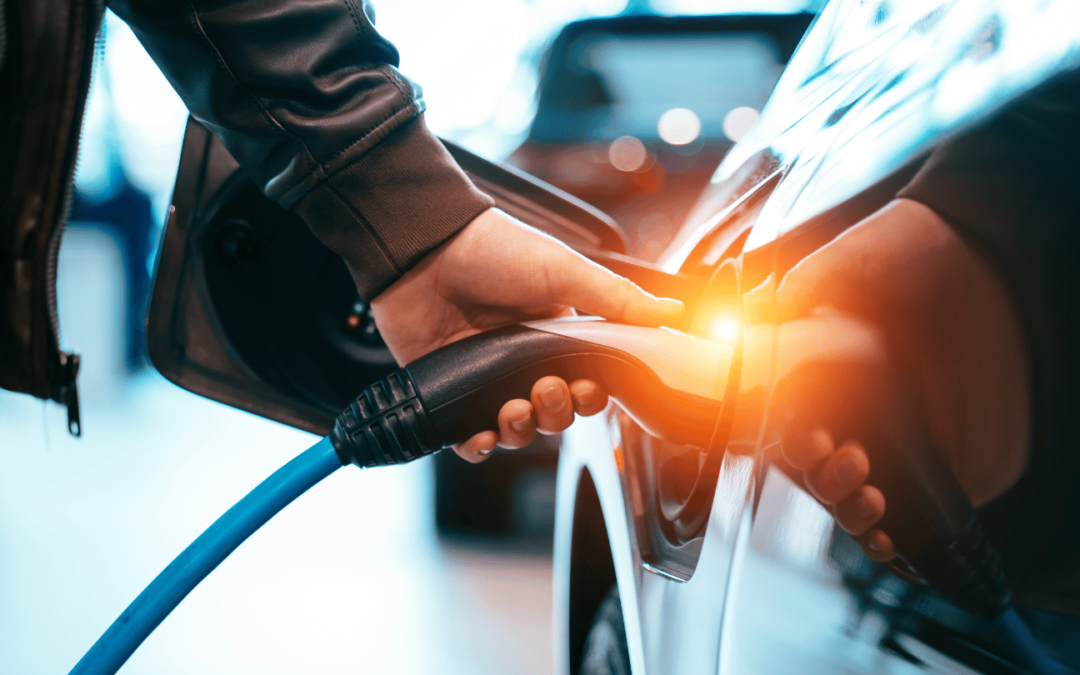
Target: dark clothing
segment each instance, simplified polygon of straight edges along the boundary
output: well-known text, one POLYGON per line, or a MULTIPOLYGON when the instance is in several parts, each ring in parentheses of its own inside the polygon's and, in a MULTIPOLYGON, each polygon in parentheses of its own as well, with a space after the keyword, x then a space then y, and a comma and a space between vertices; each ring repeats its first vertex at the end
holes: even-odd
MULTIPOLYGON (((1071 416, 1080 408, 1080 278, 1077 257, 1080 253, 1080 76, 1074 73, 1045 86, 982 126, 938 148, 910 184, 898 195, 931 206, 996 267, 1020 315, 1028 349, 1032 387, 1032 461, 1021 483, 984 509, 983 517, 1000 539, 1007 570, 1016 577, 1031 577, 1080 567, 1080 427, 1071 416)), ((1076 597, 1080 608, 1080 585, 1076 597)))
MULTIPOLYGON (((424 124, 421 90, 397 71, 398 51, 376 32, 368 5, 360 0, 115 0, 109 4, 132 28, 196 118, 216 133, 244 170, 273 200, 299 214, 321 240, 345 260, 364 299, 372 298, 492 204, 491 198, 476 189, 424 124)), ((55 267, 60 235, 70 202, 79 126, 89 82, 95 36, 101 18, 102 0, 3 0, 0 9, 0 265, 0 387, 58 401, 68 406, 70 429, 78 430, 77 356, 60 351, 55 301, 55 267)))
POLYGON ((397 71, 398 51, 375 30, 369 5, 355 0, 261 0, 113 0, 109 6, 130 26, 187 105, 193 116, 216 134, 245 171, 271 199, 298 213, 326 245, 346 260, 362 296, 369 300, 493 203, 490 198, 476 190, 424 124, 421 90, 397 71))
POLYGON ((78 399, 75 384, 79 358, 60 349, 55 286, 60 234, 70 202, 82 111, 89 86, 94 41, 101 18, 99 3, 89 0, 6 0, 0 4, 0 387, 66 404, 71 432, 79 433, 78 399))

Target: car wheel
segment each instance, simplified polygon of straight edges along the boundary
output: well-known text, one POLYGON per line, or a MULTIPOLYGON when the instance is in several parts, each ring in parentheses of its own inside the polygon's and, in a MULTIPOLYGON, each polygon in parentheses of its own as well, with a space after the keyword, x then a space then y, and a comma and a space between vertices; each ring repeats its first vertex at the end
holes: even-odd
POLYGON ((618 588, 614 586, 608 593, 597 612, 586 639, 579 675, 631 675, 628 647, 618 588))

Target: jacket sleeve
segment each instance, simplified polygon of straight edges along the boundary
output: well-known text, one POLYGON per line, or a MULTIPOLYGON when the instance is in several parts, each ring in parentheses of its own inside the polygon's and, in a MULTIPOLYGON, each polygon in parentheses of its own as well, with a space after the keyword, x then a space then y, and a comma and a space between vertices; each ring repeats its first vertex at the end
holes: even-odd
POLYGON ((370 299, 493 203, 475 188, 424 123, 422 90, 397 71, 398 54, 393 45, 375 31, 370 6, 357 0, 260 0, 111 0, 110 7, 127 22, 184 101, 193 116, 213 131, 251 178, 275 201, 299 214, 320 239, 347 262, 362 296, 370 299))

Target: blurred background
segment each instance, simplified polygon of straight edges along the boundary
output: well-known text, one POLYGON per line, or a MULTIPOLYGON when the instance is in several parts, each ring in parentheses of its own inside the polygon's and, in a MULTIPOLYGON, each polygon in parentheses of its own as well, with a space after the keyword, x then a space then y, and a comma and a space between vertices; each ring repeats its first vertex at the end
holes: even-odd
MULTIPOLYGON (((187 111, 127 27, 109 12, 106 17, 85 121, 72 216, 61 248, 58 289, 63 346, 81 353, 83 439, 68 437, 62 409, 0 390, 0 673, 65 673, 145 584, 205 527, 260 480, 316 440, 309 435, 194 396, 166 382, 146 363, 144 322, 155 256, 172 193, 187 111)), ((547 673, 551 671, 550 546, 557 442, 549 441, 535 461, 495 458, 488 474, 508 486, 495 502, 472 485, 465 465, 443 457, 438 480, 432 460, 374 472, 342 471, 294 504, 248 542, 191 595, 124 667, 123 673, 547 673)), ((722 40, 712 35, 707 13, 815 10, 817 3, 795 1, 613 0, 377 0, 377 25, 401 52, 401 70, 423 86, 433 131, 489 159, 510 162, 610 212, 629 233, 632 254, 649 261, 659 255, 725 151, 752 125, 794 44, 748 37, 722 40)))

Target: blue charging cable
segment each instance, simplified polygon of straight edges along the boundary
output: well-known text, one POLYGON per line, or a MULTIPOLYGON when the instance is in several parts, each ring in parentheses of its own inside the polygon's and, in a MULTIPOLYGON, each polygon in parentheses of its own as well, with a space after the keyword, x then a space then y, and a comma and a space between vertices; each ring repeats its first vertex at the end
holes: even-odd
POLYGON ((161 572, 112 624, 71 671, 69 675, 114 675, 153 631, 190 592, 244 541, 291 502, 346 463, 362 468, 402 464, 427 456, 467 437, 441 436, 434 427, 420 400, 409 372, 401 369, 369 385, 338 417, 331 433, 270 476, 218 519, 161 572))
POLYGON ((164 569, 112 624, 70 672, 70 675, 111 675, 117 672, 148 636, 195 587, 243 542, 269 520, 307 490, 344 465, 328 438, 324 438, 271 475, 218 519, 164 569))

